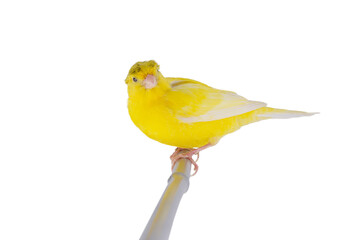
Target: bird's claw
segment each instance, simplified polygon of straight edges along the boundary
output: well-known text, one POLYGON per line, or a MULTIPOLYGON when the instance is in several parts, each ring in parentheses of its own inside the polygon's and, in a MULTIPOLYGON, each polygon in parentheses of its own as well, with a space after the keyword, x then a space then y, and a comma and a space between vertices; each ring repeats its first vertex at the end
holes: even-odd
POLYGON ((189 150, 189 151, 185 153, 181 153, 180 154, 181 150, 186 150, 188 149, 177 148, 175 152, 171 155, 170 160, 171 158, 172 164, 171 169, 173 170, 174 167, 177 161, 178 161, 181 159, 185 159, 189 160, 194 167, 194 173, 190 176, 194 176, 197 172, 198 170, 198 166, 196 162, 198 161, 199 157, 199 152, 194 153, 194 150, 189 150), (195 161, 192 157, 193 155, 197 155, 197 159, 195 161))

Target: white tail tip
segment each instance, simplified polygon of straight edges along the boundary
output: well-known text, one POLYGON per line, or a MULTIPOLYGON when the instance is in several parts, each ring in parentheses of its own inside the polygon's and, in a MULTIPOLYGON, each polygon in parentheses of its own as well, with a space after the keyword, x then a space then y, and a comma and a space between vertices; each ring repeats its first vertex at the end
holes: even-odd
POLYGON ((275 110, 277 111, 259 114, 256 116, 260 117, 271 118, 284 119, 297 117, 310 116, 317 114, 319 114, 319 112, 313 112, 307 113, 309 112, 293 111, 285 110, 279 111, 275 110))

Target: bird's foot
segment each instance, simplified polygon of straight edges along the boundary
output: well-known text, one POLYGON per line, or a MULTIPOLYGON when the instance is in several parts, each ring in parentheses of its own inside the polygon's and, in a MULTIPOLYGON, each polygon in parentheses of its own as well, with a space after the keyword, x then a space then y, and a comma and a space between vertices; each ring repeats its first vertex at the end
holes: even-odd
POLYGON ((199 151, 196 150, 198 149, 191 149, 177 148, 173 154, 170 157, 172 164, 171 169, 173 170, 174 167, 177 161, 178 161, 181 159, 186 159, 190 161, 194 167, 194 173, 190 176, 194 176, 197 172, 198 170, 198 166, 196 162, 198 161, 199 157, 199 151), (197 159, 195 160, 193 159, 193 155, 197 155, 197 159), (185 151, 182 151, 183 150, 185 151))
POLYGON ((171 161, 172 159, 173 158, 182 150, 187 150, 185 148, 181 148, 177 147, 175 151, 170 157, 171 161))

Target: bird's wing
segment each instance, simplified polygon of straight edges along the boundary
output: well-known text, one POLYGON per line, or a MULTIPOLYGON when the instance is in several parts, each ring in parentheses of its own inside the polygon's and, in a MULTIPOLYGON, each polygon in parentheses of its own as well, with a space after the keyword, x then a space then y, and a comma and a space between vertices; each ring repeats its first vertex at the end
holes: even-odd
POLYGON ((166 97, 168 106, 174 113, 179 120, 186 123, 213 121, 243 114, 266 106, 266 104, 262 102, 252 101, 246 99, 233 92, 220 90, 212 88, 202 83, 190 79, 174 78, 168 78, 171 88, 166 97))

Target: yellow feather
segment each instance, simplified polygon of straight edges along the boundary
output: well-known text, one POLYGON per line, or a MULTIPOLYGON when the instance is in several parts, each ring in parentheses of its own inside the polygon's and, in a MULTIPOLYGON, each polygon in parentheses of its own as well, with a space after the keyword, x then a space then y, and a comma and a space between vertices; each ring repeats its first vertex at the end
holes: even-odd
POLYGON ((262 102, 249 101, 233 92, 215 89, 204 84, 191 79, 177 78, 165 78, 159 71, 159 66, 155 61, 138 62, 132 66, 126 79, 128 86, 128 108, 131 119, 138 128, 149 137, 162 143, 183 148, 192 148, 199 147, 209 144, 214 145, 225 135, 235 131, 247 124, 261 120, 272 118, 285 118, 312 115, 312 113, 269 108, 262 102), (145 88, 143 82, 149 74, 156 77, 157 81, 157 85, 149 90, 145 88))

